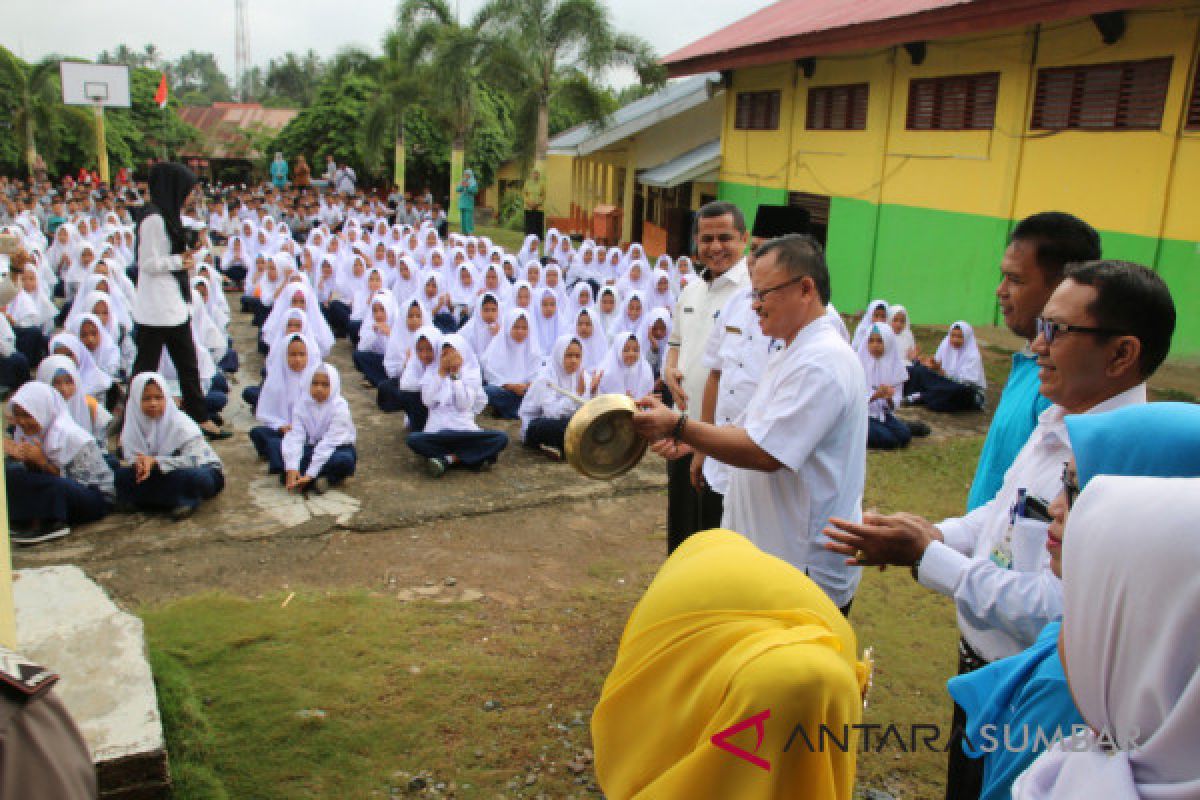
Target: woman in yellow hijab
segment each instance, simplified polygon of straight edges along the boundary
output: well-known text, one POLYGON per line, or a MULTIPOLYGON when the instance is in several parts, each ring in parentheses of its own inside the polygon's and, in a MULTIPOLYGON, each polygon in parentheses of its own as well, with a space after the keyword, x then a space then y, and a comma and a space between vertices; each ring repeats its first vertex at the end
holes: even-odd
POLYGON ((869 666, 856 660, 856 636, 838 609, 810 579, 790 565, 761 551, 739 534, 723 529, 694 534, 667 560, 630 617, 592 720, 597 776, 605 794, 610 800, 700 798, 847 800, 853 792, 858 741, 854 725, 860 724, 869 666))

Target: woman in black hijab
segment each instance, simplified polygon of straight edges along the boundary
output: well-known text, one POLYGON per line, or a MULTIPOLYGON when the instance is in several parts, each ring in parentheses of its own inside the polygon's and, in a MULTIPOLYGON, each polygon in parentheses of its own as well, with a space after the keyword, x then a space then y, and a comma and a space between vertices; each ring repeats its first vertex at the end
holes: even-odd
POLYGON ((139 213, 137 232, 138 282, 132 311, 136 326, 135 341, 137 352, 133 370, 134 375, 158 370, 164 346, 177 370, 182 396, 182 409, 197 422, 209 438, 227 438, 230 434, 222 431, 209 417, 199 376, 195 346, 190 325, 190 273, 193 263, 186 230, 181 220, 181 211, 197 182, 194 174, 180 163, 157 163, 151 168, 148 179, 150 201, 139 213))

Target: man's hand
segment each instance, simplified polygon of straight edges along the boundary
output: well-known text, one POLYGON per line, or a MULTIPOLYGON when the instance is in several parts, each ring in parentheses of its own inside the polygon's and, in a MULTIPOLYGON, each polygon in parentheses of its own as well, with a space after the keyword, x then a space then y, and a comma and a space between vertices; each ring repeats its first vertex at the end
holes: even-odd
POLYGON ((888 565, 911 566, 918 561, 932 541, 943 541, 942 533, 931 523, 922 517, 904 512, 890 515, 883 515, 866 512, 861 523, 835 518, 830 518, 830 526, 825 528, 824 534, 834 541, 824 544, 825 549, 848 556, 846 564, 860 566, 877 566, 888 565))
POLYGON ((703 453, 696 453, 692 460, 690 468, 690 477, 692 485, 698 492, 702 492, 707 486, 706 480, 703 474, 703 467, 706 457, 703 453))
POLYGON ((680 412, 670 409, 662 403, 661 399, 652 394, 636 402, 640 411, 633 414, 633 422, 636 432, 651 442, 656 442, 671 435, 680 417, 680 412))
POLYGON ((682 386, 683 374, 681 370, 676 369, 665 369, 663 372, 663 378, 677 408, 682 411, 688 410, 688 397, 682 386))

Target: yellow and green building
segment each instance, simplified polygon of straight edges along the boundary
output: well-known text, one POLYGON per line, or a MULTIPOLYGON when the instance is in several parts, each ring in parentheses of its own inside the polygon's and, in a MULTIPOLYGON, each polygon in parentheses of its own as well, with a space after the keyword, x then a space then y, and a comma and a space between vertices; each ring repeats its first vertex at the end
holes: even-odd
POLYGON ((1171 286, 1180 314, 1173 355, 1200 355, 1200 91, 1196 77, 1200 42, 1200 0, 1173 3, 1089 0, 886 0, 862 4, 841 0, 783 0, 666 57, 672 76, 719 71, 726 90, 717 195, 738 205, 752 218, 760 205, 795 205, 809 210, 816 234, 825 238, 834 280, 834 301, 845 310, 861 309, 874 296, 904 303, 917 323, 996 323, 995 290, 1000 255, 1014 222, 1037 211, 1060 210, 1078 215, 1101 231, 1105 257, 1135 261, 1155 268, 1171 286))

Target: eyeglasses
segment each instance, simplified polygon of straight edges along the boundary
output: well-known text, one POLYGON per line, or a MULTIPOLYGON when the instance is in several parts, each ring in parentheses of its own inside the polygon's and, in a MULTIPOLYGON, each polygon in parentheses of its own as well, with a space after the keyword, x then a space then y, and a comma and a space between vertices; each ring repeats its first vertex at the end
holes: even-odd
POLYGON ((1039 317, 1036 321, 1037 334, 1044 338, 1047 345, 1051 344, 1061 335, 1069 333, 1087 333, 1105 336, 1125 335, 1125 332, 1109 328, 1071 325, 1066 323, 1052 321, 1039 317))
POLYGON ((738 234, 728 233, 723 233, 719 234, 706 234, 697 236, 697 242, 702 245, 710 244, 714 242, 718 242, 722 244, 727 244, 733 242, 738 238, 738 234))
POLYGON ((1077 475, 1070 467, 1070 463, 1065 461, 1062 476, 1063 491, 1066 495, 1068 509, 1072 508, 1075 501, 1081 492, 1081 488, 1078 483, 1078 479, 1077 475))
POLYGON ((806 276, 798 276, 774 287, 758 290, 751 289, 751 296, 754 301, 761 304, 769 294, 776 291, 797 283, 803 280, 806 276))

